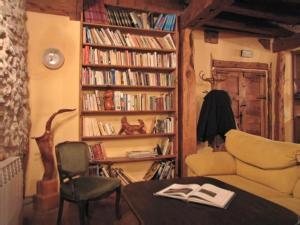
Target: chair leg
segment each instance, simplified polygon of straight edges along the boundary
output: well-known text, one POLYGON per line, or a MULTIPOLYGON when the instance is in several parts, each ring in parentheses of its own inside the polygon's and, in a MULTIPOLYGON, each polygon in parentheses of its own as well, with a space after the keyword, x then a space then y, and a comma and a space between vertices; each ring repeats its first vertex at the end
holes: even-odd
POLYGON ((57 225, 61 225, 61 220, 63 211, 64 203, 64 199, 61 197, 60 196, 59 207, 57 219, 57 225))
POLYGON ((89 201, 86 201, 85 209, 85 213, 86 217, 89 217, 89 201))
POLYGON ((81 201, 77 203, 79 211, 80 225, 84 225, 85 223, 85 207, 86 203, 85 201, 81 201))
POLYGON ((121 219, 120 206, 121 189, 121 186, 119 186, 116 190, 116 194, 115 205, 116 215, 117 219, 121 219))

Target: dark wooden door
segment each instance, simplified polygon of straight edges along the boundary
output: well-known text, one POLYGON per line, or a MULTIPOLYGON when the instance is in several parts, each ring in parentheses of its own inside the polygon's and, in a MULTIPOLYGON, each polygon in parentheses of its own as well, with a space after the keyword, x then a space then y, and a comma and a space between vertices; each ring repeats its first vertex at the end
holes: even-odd
POLYGON ((233 71, 217 69, 214 75, 217 81, 214 85, 214 89, 219 89, 227 91, 230 96, 232 100, 232 107, 235 117, 236 123, 240 130, 253 134, 267 137, 266 130, 266 78, 264 72, 246 72, 237 70, 233 71))

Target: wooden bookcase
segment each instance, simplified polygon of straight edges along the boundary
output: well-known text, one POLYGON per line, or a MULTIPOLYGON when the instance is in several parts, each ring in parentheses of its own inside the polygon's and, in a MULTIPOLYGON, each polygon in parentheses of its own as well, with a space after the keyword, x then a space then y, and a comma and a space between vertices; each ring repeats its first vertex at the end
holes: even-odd
POLYGON ((294 124, 293 122, 294 136, 294 142, 299 143, 300 143, 300 51, 296 51, 292 53, 293 67, 293 101, 293 118, 294 124))
MULTIPOLYGON (((83 84, 80 78, 80 136, 81 140, 90 143, 102 142, 105 148, 106 153, 109 157, 92 163, 108 164, 110 165, 118 163, 131 163, 147 161, 175 160, 175 176, 178 176, 178 53, 179 37, 178 32, 177 17, 174 31, 169 31, 128 27, 95 23, 85 22, 82 15, 82 27, 81 31, 82 39, 82 57, 81 70, 86 69, 101 71, 116 70, 124 71, 128 70, 140 72, 159 73, 171 73, 173 77, 173 85, 167 86, 118 85, 104 84, 98 85, 92 84, 83 84), (172 95, 172 101, 173 105, 172 109, 162 110, 133 110, 129 111, 103 110, 83 110, 83 98, 84 94, 96 91, 102 92, 109 90, 140 94, 142 93, 158 95, 168 94, 172 95), (129 122, 135 124, 138 119, 149 119, 172 117, 174 118, 174 132, 170 133, 161 133, 157 134, 149 133, 147 128, 147 134, 119 135, 91 136, 84 135, 84 118, 87 117, 95 118, 99 121, 108 122, 112 121, 121 124, 121 116, 126 116, 130 117, 129 122), (96 64, 86 63, 84 58, 86 46, 105 51, 111 50, 116 51, 124 51, 141 53, 160 54, 176 54, 176 67, 132 66, 124 65, 96 64), (173 38, 176 49, 146 48, 95 44, 84 42, 83 34, 85 28, 106 29, 113 31, 117 30, 123 34, 140 35, 152 37, 163 37, 169 34, 173 38), (173 150, 171 154, 161 155, 155 157, 139 158, 129 158, 125 156, 110 156, 110 148, 105 145, 113 142, 114 147, 118 142, 123 141, 120 147, 121 149, 124 141, 137 142, 139 146, 145 140, 152 140, 152 149, 165 138, 169 138, 173 143, 173 150)), ((149 128, 149 120, 146 124, 149 128)), ((117 134, 118 129, 115 127, 117 134)))

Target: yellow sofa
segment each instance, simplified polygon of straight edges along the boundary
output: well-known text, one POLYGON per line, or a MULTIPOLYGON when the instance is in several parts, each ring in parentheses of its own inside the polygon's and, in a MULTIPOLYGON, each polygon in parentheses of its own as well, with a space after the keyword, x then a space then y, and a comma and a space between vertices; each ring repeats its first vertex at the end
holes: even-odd
POLYGON ((300 144, 296 144, 292 143, 275 141, 236 130, 230 130, 226 135, 226 140, 225 145, 228 152, 215 152, 204 150, 197 154, 193 154, 188 156, 185 161, 188 167, 188 176, 209 176, 217 179, 264 198, 283 206, 300 215, 300 164, 296 162, 300 155, 300 144))

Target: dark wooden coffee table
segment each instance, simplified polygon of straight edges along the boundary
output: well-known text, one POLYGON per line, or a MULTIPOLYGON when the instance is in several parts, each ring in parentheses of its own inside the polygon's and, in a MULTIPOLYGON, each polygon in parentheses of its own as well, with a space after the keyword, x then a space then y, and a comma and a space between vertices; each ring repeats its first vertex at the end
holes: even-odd
POLYGON ((140 224, 147 225, 296 225, 299 217, 291 211, 278 205, 247 192, 212 178, 204 177, 188 177, 170 180, 143 182, 133 183, 123 188, 123 195, 128 204, 140 222, 140 224), (210 183, 226 189, 234 191, 236 195, 227 209, 222 209, 205 205, 187 202, 175 199, 155 196, 152 194, 158 191, 173 183, 180 183, 184 184, 191 183, 195 183, 199 184, 210 183))

